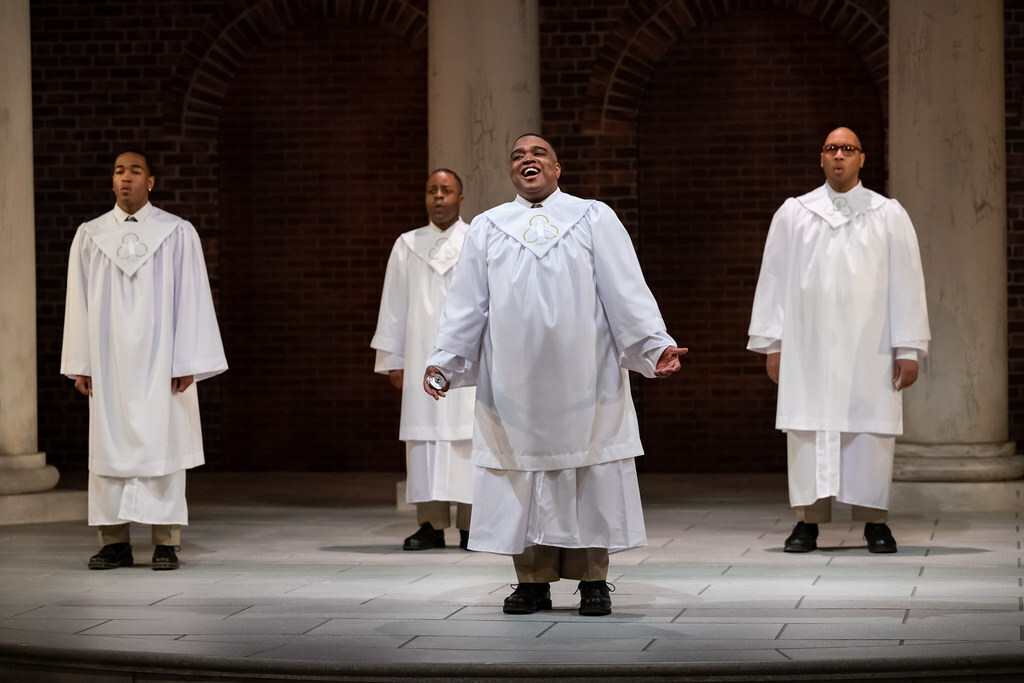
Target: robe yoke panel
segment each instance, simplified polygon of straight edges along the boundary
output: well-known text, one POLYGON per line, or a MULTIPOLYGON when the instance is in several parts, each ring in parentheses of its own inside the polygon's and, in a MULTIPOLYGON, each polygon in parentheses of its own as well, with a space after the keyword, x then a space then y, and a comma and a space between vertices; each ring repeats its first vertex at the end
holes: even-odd
POLYGON ((129 276, 101 250, 90 234, 109 214, 80 226, 71 248, 61 373, 73 378, 82 373, 91 376, 89 459, 90 472, 109 477, 155 477, 201 465, 204 461, 196 384, 180 394, 171 391, 171 378, 192 375, 198 381, 226 371, 227 367, 198 234, 189 222, 155 208, 147 220, 173 221, 177 224, 158 245, 150 245, 153 254, 129 276))

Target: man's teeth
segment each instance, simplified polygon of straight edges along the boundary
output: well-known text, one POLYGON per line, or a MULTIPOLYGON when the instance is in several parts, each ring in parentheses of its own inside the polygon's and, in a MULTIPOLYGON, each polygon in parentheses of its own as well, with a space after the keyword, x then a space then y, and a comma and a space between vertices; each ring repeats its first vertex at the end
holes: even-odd
POLYGON ((524 177, 531 177, 539 174, 539 170, 535 168, 527 168, 523 173, 524 177))

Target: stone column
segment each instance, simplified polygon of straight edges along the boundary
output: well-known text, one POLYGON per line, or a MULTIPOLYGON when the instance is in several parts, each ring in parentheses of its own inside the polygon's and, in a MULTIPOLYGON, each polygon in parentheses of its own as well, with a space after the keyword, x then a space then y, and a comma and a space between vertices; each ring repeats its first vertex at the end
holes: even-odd
POLYGON ((33 170, 29 3, 25 0, 0 0, 0 161, 0 328, 0 524, 85 518, 84 494, 39 494, 54 487, 60 477, 56 468, 46 465, 46 455, 38 451, 36 361, 36 333, 33 170))
MULTIPOLYGON (((508 176, 508 154, 515 139, 525 132, 541 132, 539 46, 539 17, 537 0, 430 0, 428 20, 428 171, 442 166, 454 170, 463 180, 465 197, 461 213, 463 220, 470 221, 482 211, 514 198, 514 191, 508 176)), ((397 484, 397 505, 399 509, 412 509, 405 502, 405 480, 397 484)))
POLYGON ((428 23, 428 102, 429 168, 450 167, 463 178, 465 189, 462 217, 468 221, 484 210, 513 198, 514 192, 508 177, 508 152, 516 137, 525 132, 540 132, 539 12, 537 0, 430 0, 428 23))
POLYGON ((894 479, 919 482, 989 482, 1019 478, 1024 474, 1024 460, 1008 437, 1007 275, 1006 266, 1006 196, 1003 31, 1002 3, 997 0, 896 0, 890 4, 889 125, 890 193, 907 208, 918 234, 925 273, 932 338, 930 356, 923 362, 920 380, 904 397, 905 432, 897 446, 894 479))

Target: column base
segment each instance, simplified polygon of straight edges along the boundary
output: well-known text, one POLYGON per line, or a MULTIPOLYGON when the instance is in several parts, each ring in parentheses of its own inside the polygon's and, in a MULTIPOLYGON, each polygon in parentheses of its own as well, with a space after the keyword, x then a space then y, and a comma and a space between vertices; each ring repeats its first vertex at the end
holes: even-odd
POLYGON ((0 525, 22 524, 86 520, 88 514, 87 491, 71 490, 51 490, 46 492, 9 495, 0 495, 0 525))
POLYGON ((1024 455, 1016 454, 1016 442, 964 444, 925 444, 896 442, 893 478, 895 482, 994 482, 1016 480, 1024 476, 1024 455))
POLYGON ((1024 479, 1015 481, 983 482, 914 482, 894 481, 890 493, 890 513, 916 513, 933 511, 954 512, 1015 512, 1020 510, 1024 496, 1024 479))
POLYGON ((41 452, 25 454, 0 454, 0 525, 83 520, 88 518, 87 490, 58 490, 54 489, 60 478, 58 468, 46 464, 46 454, 41 452))

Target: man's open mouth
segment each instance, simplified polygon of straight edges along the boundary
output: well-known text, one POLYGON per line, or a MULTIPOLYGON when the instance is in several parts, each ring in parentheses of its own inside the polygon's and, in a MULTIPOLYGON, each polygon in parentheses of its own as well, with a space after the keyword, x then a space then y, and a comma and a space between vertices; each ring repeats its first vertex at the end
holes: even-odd
POLYGON ((540 170, 534 167, 529 167, 522 172, 522 176, 525 178, 530 178, 540 174, 540 170))

